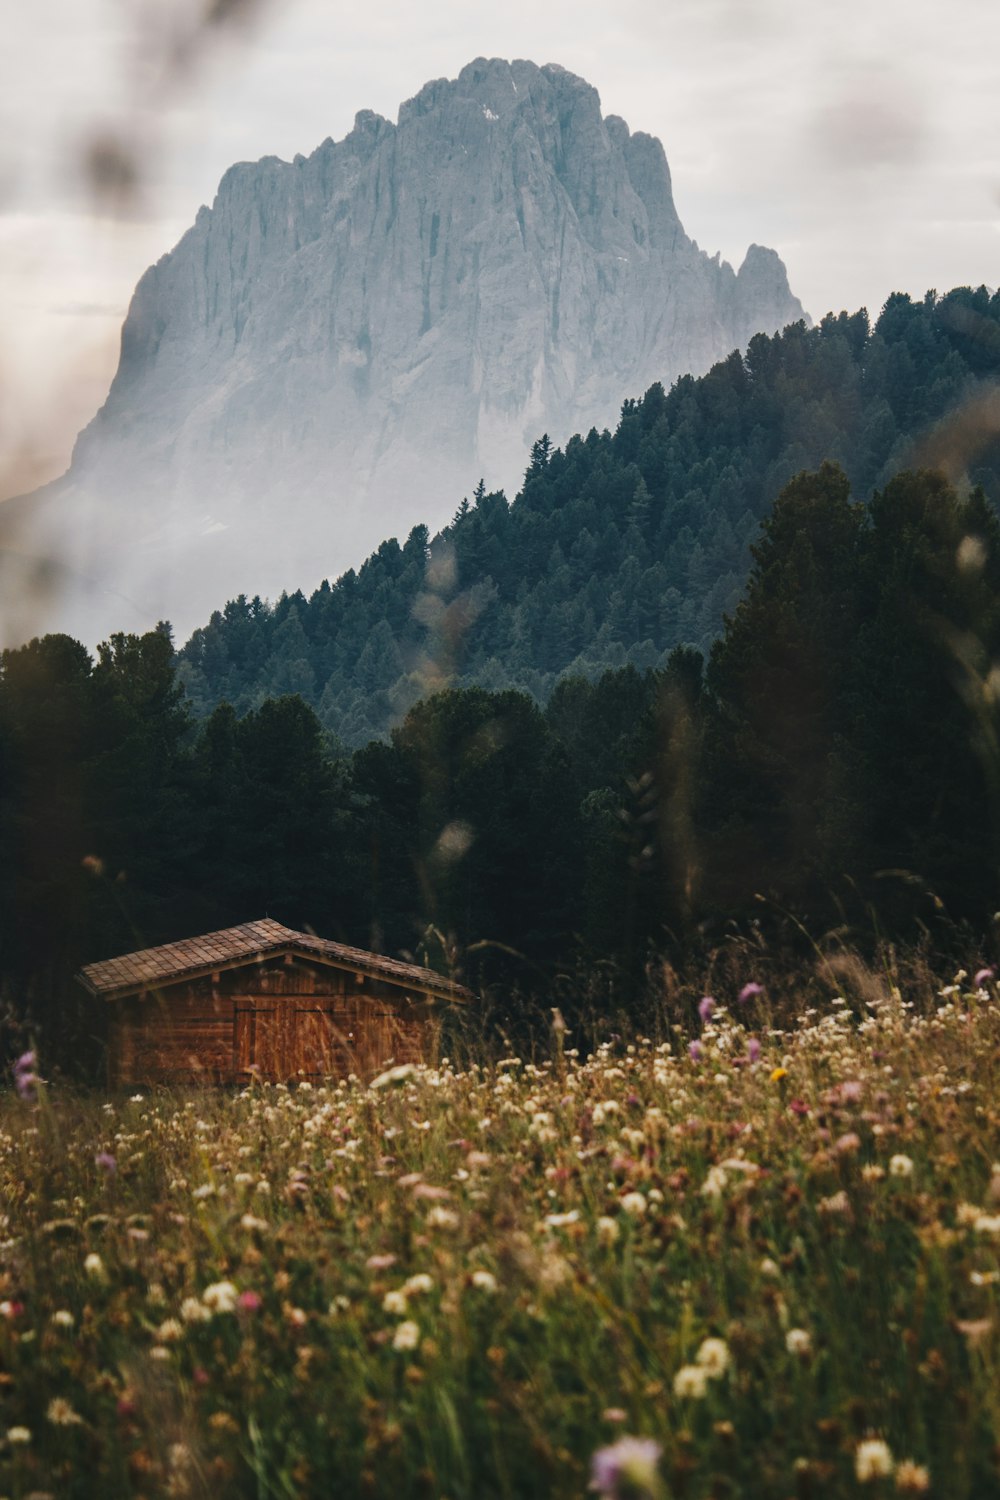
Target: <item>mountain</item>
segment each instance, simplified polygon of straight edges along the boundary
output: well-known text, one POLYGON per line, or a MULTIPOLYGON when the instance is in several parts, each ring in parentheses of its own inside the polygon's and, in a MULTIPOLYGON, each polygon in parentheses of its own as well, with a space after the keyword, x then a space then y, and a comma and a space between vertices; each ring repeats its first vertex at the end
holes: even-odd
POLYGON ((479 59, 453 80, 434 80, 400 108, 397 124, 363 110, 349 135, 288 163, 273 157, 232 167, 179 245, 142 276, 123 328, 119 368, 104 406, 78 440, 67 476, 4 513, 27 528, 23 551, 57 551, 70 570, 51 619, 89 640, 114 628, 134 629, 166 616, 185 632, 228 595, 243 590, 269 595, 334 575, 418 515, 439 526, 482 474, 491 488, 516 488, 530 443, 545 431, 562 443, 575 431, 613 424, 624 393, 704 370, 759 331, 772 332, 804 315, 775 252, 752 245, 738 273, 686 236, 674 206, 669 169, 659 141, 602 112, 596 89, 559 66, 479 59))
POLYGON ((414 528, 403 545, 387 539, 363 565, 307 596, 297 591, 270 606, 241 594, 213 616, 180 651, 181 675, 197 712, 205 715, 223 698, 245 712, 275 693, 300 692, 348 748, 388 732, 415 700, 442 683, 525 689, 544 702, 561 674, 595 675, 630 662, 641 668, 661 666, 678 644, 707 651, 740 600, 763 519, 791 476, 831 459, 842 465, 858 498, 869 496, 903 468, 940 467, 956 482, 981 486, 995 508, 1000 498, 1000 293, 962 288, 917 301, 894 293, 872 327, 865 311, 828 316, 812 330, 795 323, 776 336, 759 335, 699 379, 683 376, 668 393, 655 383, 641 400, 626 400, 614 432, 573 437, 559 450, 537 443, 522 491, 513 504, 481 488, 432 542, 425 527, 414 528))

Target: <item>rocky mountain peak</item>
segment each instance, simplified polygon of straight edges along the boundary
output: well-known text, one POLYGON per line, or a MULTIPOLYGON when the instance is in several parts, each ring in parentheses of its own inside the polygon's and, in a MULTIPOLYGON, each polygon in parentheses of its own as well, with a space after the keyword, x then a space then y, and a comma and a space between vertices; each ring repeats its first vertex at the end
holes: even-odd
POLYGON ((380 540, 421 520, 440 525, 483 475, 488 486, 516 490, 531 442, 546 430, 554 441, 615 420, 623 398, 688 372, 698 373, 761 330, 769 332, 803 315, 776 253, 752 245, 739 272, 700 251, 680 226, 661 142, 602 112, 596 88, 555 64, 479 58, 453 79, 434 79, 400 107, 396 124, 363 109, 349 134, 289 163, 273 157, 231 167, 185 237, 138 282, 123 331, 120 365, 105 405, 78 441, 71 471, 30 507, 41 537, 70 543, 78 584, 67 601, 67 622, 87 637, 168 617, 184 633, 229 595, 309 587, 359 561, 380 540))

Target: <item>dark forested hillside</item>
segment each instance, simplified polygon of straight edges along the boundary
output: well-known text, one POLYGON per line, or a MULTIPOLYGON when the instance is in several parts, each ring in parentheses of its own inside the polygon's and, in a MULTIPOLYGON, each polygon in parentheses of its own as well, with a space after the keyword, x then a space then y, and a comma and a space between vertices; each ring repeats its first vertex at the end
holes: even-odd
POLYGON ((747 590, 708 657, 677 647, 662 669, 563 677, 543 708, 522 692, 468 687, 437 692, 413 707, 387 739, 335 760, 315 713, 295 694, 268 700, 242 715, 223 703, 198 727, 188 720, 167 635, 114 636, 95 661, 67 636, 50 636, 0 658, 0 998, 73 1059, 101 1019, 70 980, 78 963, 265 915, 392 954, 410 954, 469 981, 550 1001, 555 977, 586 973, 589 992, 627 1003, 642 993, 651 964, 666 952, 679 959, 751 918, 776 932, 873 931, 906 935, 963 919, 985 934, 1000 898, 1000 523, 981 489, 964 496, 936 471, 902 472, 864 505, 836 464, 793 479, 777 498, 754 544, 747 590))
POLYGON ((296 592, 271 605, 242 597, 229 603, 180 651, 180 676, 199 716, 226 699, 241 713, 274 695, 298 692, 314 707, 323 726, 349 748, 384 734, 416 700, 445 681, 495 690, 519 686, 544 702, 560 674, 570 671, 590 677, 630 661, 641 669, 661 666, 679 643, 707 650, 739 598, 750 567, 749 547, 776 495, 794 474, 830 459, 842 465, 856 498, 866 497, 907 464, 925 463, 981 486, 994 506, 1000 499, 1000 443, 995 408, 1000 377, 1000 293, 965 288, 914 302, 904 294, 891 296, 873 329, 866 313, 831 315, 810 331, 798 323, 772 339, 761 335, 700 379, 682 378, 668 393, 655 384, 642 399, 625 401, 618 430, 573 438, 562 451, 542 439, 534 445, 521 494, 514 502, 480 488, 436 539, 417 525, 403 545, 388 540, 360 567, 307 598, 296 592))

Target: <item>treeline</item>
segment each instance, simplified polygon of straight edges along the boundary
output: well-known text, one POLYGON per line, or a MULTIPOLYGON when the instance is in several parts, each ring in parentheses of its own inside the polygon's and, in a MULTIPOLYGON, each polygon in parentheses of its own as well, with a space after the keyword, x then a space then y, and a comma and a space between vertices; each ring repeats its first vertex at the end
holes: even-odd
POLYGON ((913 463, 938 464, 981 485, 994 504, 1000 502, 1000 442, 981 405, 1000 381, 1000 293, 964 288, 915 302, 902 293, 890 297, 873 328, 865 311, 828 317, 810 331, 801 322, 772 338, 761 335, 700 379, 683 378, 667 393, 655 384, 641 400, 625 401, 617 430, 573 438, 562 451, 539 439, 516 502, 480 487, 437 538, 416 526, 403 546, 388 540, 361 566, 306 598, 296 592, 271 605, 242 597, 225 605, 180 651, 180 674, 199 718, 225 699, 241 713, 271 696, 299 692, 347 749, 381 736, 442 679, 496 690, 518 686, 543 703, 562 674, 596 675, 617 666, 661 667, 680 643, 708 652, 739 599, 750 567, 750 546, 775 496, 794 474, 830 459, 842 464, 856 496, 867 497, 913 463))
POLYGON ((476 985, 500 982, 551 1004, 553 976, 579 971, 620 1000, 639 993, 654 955, 677 954, 746 918, 778 924, 784 911, 815 935, 836 921, 905 934, 947 917, 984 927, 997 905, 1000 844, 1000 526, 982 490, 963 497, 935 472, 904 473, 861 504, 842 469, 829 464, 788 484, 761 531, 745 596, 707 658, 679 647, 662 669, 563 678, 543 708, 523 693, 472 688, 443 690, 415 706, 389 739, 341 756, 300 696, 279 696, 240 716, 226 703, 195 725, 183 700, 168 633, 114 637, 93 660, 77 642, 55 635, 3 655, 0 676, 0 964, 6 1000, 43 1030, 51 1050, 79 1056, 100 1020, 68 980, 81 962, 266 915, 386 953, 407 953, 476 985))

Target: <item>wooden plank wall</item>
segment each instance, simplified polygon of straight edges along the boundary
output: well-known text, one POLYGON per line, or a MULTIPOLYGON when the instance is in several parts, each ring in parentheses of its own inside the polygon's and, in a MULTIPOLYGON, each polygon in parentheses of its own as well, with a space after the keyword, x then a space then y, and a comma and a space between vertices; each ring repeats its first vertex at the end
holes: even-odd
POLYGON ((271 1082, 349 1076, 370 1077, 390 1064, 420 1061, 434 1045, 437 1027, 427 998, 384 981, 296 959, 239 967, 210 978, 170 986, 149 995, 112 1002, 116 1012, 110 1029, 109 1080, 112 1086, 157 1083, 244 1083, 255 1077, 271 1082))

